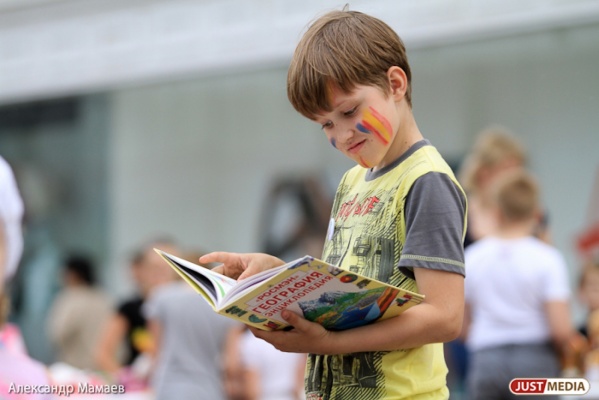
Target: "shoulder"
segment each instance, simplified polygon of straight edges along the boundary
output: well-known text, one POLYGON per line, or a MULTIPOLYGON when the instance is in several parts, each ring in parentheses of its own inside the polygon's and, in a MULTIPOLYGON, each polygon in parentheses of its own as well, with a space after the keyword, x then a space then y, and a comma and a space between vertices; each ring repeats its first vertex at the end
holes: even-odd
POLYGON ((425 173, 420 176, 414 181, 413 188, 415 187, 415 190, 441 190, 441 193, 446 192, 444 193, 450 192, 463 199, 465 204, 466 199, 465 195, 456 181, 450 175, 445 172, 432 170, 425 173))
POLYGON ((467 202, 466 196, 456 182, 444 172, 428 172, 415 180, 410 189, 406 201, 406 211, 409 212, 410 208, 417 209, 426 209, 428 212, 435 213, 439 212, 443 214, 456 212, 460 215, 465 217, 467 202))
POLYGON ((534 253, 536 258, 537 256, 539 260, 544 260, 548 263, 559 264, 565 264, 565 259, 563 255, 560 250, 554 246, 543 241, 533 236, 531 236, 524 239, 523 244, 527 249, 534 253))

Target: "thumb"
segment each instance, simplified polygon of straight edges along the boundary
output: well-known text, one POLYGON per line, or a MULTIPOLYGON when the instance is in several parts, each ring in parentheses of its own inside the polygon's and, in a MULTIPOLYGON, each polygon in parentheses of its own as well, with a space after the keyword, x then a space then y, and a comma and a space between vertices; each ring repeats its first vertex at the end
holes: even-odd
POLYGON ((247 272, 247 269, 239 275, 237 279, 238 281, 241 280, 245 279, 250 276, 251 276, 251 274, 247 272))
POLYGON ((303 318, 299 315, 294 312, 288 310, 284 310, 281 314, 284 320, 296 329, 301 329, 308 321, 303 318))

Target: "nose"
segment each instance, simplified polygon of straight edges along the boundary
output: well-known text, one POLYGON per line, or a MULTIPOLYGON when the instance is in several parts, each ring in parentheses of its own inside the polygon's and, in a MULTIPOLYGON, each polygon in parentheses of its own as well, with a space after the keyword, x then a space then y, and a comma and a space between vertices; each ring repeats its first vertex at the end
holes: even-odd
POLYGON ((351 141, 356 133, 356 127, 353 123, 349 121, 345 123, 338 126, 338 130, 337 141, 341 143, 345 143, 351 141))

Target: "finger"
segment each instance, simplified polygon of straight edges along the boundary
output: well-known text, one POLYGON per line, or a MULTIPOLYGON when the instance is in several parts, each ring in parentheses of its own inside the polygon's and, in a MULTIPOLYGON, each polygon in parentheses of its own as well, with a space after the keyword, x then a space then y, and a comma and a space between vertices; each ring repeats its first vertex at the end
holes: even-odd
POLYGON ((267 331, 256 328, 249 325, 249 329, 254 336, 258 339, 264 340, 268 342, 271 342, 267 339, 272 332, 267 331))
POLYGON ((281 314, 284 320, 296 329, 301 330, 306 327, 310 323, 299 315, 293 312, 288 310, 284 310, 281 314))
POLYGON ((261 331, 261 330, 252 326, 248 326, 248 328, 254 336, 258 337, 258 336, 261 331))
POLYGON ((211 263, 215 262, 220 263, 227 263, 239 261, 235 259, 238 258, 237 254, 228 252, 211 252, 200 257, 199 260, 200 263, 211 263))

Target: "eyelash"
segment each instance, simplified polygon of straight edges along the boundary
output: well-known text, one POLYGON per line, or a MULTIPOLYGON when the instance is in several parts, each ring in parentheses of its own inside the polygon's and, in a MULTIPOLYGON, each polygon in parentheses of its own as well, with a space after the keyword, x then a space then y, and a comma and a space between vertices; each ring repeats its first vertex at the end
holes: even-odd
POLYGON ((352 116, 356 111, 358 107, 357 106, 352 109, 344 113, 344 116, 352 116))
POLYGON ((323 129, 323 130, 331 127, 332 125, 332 121, 327 121, 326 123, 321 125, 321 129, 323 129))
MULTIPOLYGON (((352 109, 342 114, 346 117, 350 117, 354 115, 358 108, 358 106, 357 106, 352 109)), ((333 124, 332 121, 327 121, 326 123, 321 125, 321 129, 326 129, 332 127, 333 124)))

